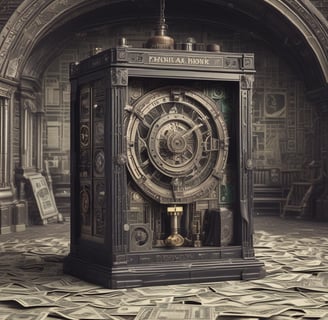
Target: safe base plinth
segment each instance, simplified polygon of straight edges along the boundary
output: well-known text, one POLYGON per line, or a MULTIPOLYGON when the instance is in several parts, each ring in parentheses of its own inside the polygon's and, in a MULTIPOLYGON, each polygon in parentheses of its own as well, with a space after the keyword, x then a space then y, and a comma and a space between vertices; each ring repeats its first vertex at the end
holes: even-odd
POLYGON ((154 264, 139 266, 120 266, 106 267, 101 265, 93 264, 89 262, 73 256, 68 256, 64 263, 64 272, 84 280, 90 282, 109 288, 117 289, 122 288, 129 288, 145 286, 158 286, 165 285, 223 281, 232 280, 253 280, 265 277, 264 264, 255 259, 241 259, 193 262, 165 264, 154 264))

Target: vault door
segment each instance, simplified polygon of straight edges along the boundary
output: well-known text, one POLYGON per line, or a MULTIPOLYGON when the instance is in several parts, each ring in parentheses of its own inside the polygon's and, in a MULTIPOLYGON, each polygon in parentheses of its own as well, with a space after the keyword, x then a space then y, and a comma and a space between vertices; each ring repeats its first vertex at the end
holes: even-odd
POLYGON ((159 88, 148 93, 136 101, 129 111, 126 127, 127 143, 128 168, 134 181, 145 194, 157 202, 164 204, 187 204, 203 197, 214 189, 223 176, 228 153, 228 134, 224 120, 214 101, 202 93, 186 87, 175 86, 159 88))

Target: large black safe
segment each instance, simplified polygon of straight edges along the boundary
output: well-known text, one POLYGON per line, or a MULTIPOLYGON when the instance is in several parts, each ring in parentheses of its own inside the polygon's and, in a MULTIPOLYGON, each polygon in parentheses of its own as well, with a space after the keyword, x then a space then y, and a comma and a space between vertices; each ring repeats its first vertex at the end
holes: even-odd
POLYGON ((254 79, 254 55, 247 53, 232 53, 159 49, 133 48, 123 45, 102 52, 71 66, 71 244, 70 253, 64 263, 64 271, 80 278, 112 288, 117 288, 240 279, 254 279, 263 276, 263 264, 255 258, 253 249, 251 130, 252 87, 254 79))

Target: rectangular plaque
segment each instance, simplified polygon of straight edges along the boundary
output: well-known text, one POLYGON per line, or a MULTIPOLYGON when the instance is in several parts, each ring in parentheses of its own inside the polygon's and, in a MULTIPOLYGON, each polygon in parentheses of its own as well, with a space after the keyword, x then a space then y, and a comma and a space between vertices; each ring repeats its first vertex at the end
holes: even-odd
POLYGON ((187 55, 186 56, 166 54, 161 53, 161 54, 152 53, 147 56, 148 60, 147 62, 150 64, 176 65, 196 66, 209 67, 223 67, 223 57, 216 57, 187 55))

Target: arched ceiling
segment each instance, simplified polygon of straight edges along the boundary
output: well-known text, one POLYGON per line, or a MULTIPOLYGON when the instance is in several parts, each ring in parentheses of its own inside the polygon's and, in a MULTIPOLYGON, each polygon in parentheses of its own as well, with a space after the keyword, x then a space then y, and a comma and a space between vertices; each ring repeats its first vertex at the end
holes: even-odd
MULTIPOLYGON (((328 81, 328 38, 326 21, 310 2, 306 0, 181 0, 166 0, 166 15, 170 30, 174 30, 174 25, 183 22, 196 23, 201 21, 218 27, 233 28, 252 35, 271 45, 277 52, 281 52, 285 57, 302 75, 309 90, 325 87, 328 81)), ((51 60, 76 33, 106 24, 131 23, 142 20, 151 23, 157 20, 159 12, 159 1, 149 0, 73 0, 69 1, 55 0, 25 0, 15 12, 0 33, 0 76, 4 79, 18 80, 24 74, 41 74, 51 60)))

